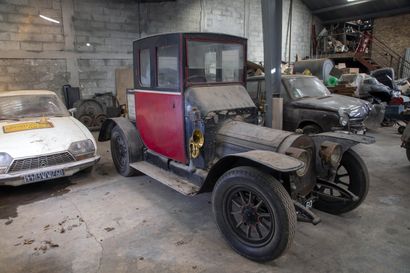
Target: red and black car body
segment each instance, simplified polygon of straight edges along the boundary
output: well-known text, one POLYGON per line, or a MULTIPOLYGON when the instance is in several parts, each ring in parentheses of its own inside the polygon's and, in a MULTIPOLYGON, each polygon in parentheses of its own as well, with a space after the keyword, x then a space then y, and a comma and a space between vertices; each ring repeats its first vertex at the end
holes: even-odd
POLYGON ((326 133, 310 136, 263 127, 257 125, 257 108, 246 90, 246 60, 247 44, 246 39, 230 35, 214 33, 169 33, 139 39, 133 42, 134 60, 134 89, 128 93, 129 117, 108 119, 102 126, 99 137, 100 141, 111 140, 111 151, 114 163, 119 173, 129 177, 138 171, 144 173, 186 195, 212 191, 212 201, 215 218, 219 228, 230 245, 240 254, 257 261, 271 260, 280 256, 289 246, 294 234, 296 219, 317 224, 320 220, 309 210, 312 206, 333 213, 343 213, 356 208, 366 197, 368 186, 367 169, 360 157, 349 148, 359 143, 370 143, 374 140, 365 136, 326 133), (341 167, 345 169, 350 179, 349 183, 340 184, 338 171, 341 167))

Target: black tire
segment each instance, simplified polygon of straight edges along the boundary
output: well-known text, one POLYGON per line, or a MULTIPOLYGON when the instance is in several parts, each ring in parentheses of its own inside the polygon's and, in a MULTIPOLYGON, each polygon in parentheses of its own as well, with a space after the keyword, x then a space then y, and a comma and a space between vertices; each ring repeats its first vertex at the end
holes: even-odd
POLYGON ((399 134, 403 134, 406 127, 404 126, 399 126, 398 128, 398 132, 399 134))
POLYGON ((410 161, 410 148, 406 148, 406 154, 409 161, 410 161))
MULTIPOLYGON (((354 202, 332 201, 319 198, 319 200, 314 203, 314 207, 319 210, 333 214, 340 214, 345 213, 351 211, 359 206, 363 202, 366 197, 368 193, 369 187, 369 176, 367 168, 364 162, 358 154, 354 150, 349 149, 344 153, 339 166, 337 175, 335 181, 335 183, 347 189, 356 195, 359 199, 354 202), (339 172, 343 168, 347 171, 347 175, 343 175, 343 174, 339 172), (348 176, 349 182, 341 179, 348 176)), ((334 192, 333 195, 338 195, 338 192, 334 192)))
POLYGON ((310 135, 313 134, 317 134, 322 132, 322 130, 318 125, 314 124, 310 124, 305 126, 302 128, 304 134, 310 135))
POLYGON ((245 257, 255 261, 262 262, 273 260, 282 255, 290 246, 294 237, 297 219, 294 205, 288 193, 278 180, 273 177, 251 167, 237 167, 228 171, 222 176, 218 180, 213 192, 212 198, 213 212, 218 227, 228 243, 236 252, 245 257), (234 212, 234 207, 239 210, 234 212))
POLYGON ((133 158, 135 158, 130 147, 127 139, 124 133, 119 126, 115 126, 111 132, 111 153, 113 162, 119 174, 125 177, 135 176, 138 172, 130 166, 130 163, 134 162, 133 158))

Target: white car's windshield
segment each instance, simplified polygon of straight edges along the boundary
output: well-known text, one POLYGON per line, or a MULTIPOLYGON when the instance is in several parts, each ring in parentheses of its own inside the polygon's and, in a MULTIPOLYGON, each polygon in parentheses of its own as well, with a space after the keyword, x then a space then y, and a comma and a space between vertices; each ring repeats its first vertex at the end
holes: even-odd
POLYGON ((321 97, 328 96, 331 94, 324 84, 316 78, 312 77, 300 77, 298 78, 290 78, 285 81, 288 86, 288 90, 290 91, 290 95, 295 99, 307 97, 321 97))
POLYGON ((21 95, 19 96, 5 96, 0 97, 0 120, 11 119, 16 119, 30 117, 55 116, 59 117, 66 116, 70 116, 66 108, 57 96, 53 95, 21 95))

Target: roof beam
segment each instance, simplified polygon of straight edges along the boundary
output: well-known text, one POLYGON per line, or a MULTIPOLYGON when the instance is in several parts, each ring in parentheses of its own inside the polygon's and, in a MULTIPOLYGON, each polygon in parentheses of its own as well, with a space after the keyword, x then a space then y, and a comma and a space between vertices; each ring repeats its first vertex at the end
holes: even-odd
POLYGON ((334 19, 321 22, 324 24, 327 24, 341 22, 346 22, 358 19, 368 19, 380 17, 385 17, 390 16, 407 13, 410 12, 410 6, 406 7, 395 9, 384 11, 359 15, 351 17, 347 17, 334 19))
POLYGON ((312 14, 318 14, 322 13, 336 10, 361 4, 367 3, 372 1, 374 0, 359 0, 361 1, 357 1, 347 2, 343 4, 332 6, 324 8, 318 9, 311 11, 312 14))

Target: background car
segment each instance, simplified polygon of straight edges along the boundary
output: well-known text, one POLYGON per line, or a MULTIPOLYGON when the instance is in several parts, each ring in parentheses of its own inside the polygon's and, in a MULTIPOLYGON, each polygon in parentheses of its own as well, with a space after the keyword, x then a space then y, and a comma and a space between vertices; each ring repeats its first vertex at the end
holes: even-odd
MULTIPOLYGON (((297 75, 283 75, 280 94, 283 99, 283 129, 289 131, 294 131, 299 128, 306 133, 317 133, 329 131, 340 130, 350 131, 356 133, 364 133, 366 129, 364 123, 372 108, 369 102, 355 98, 335 94, 331 94, 324 84, 320 80, 313 76, 297 75)), ((248 78, 247 83, 247 89, 254 102, 257 105, 262 116, 264 112, 265 96, 265 81, 264 76, 257 76, 248 78)))
POLYGON ((64 105, 54 92, 46 91, 27 90, 23 91, 0 92, 0 185, 10 185, 14 186, 52 179, 71 175, 85 169, 89 170, 101 158, 97 154, 96 142, 89 130, 77 120, 71 116, 64 105))
POLYGON ((405 130, 404 130, 403 134, 401 138, 402 142, 402 147, 406 149, 406 154, 409 161, 410 161, 410 123, 408 123, 405 130))

